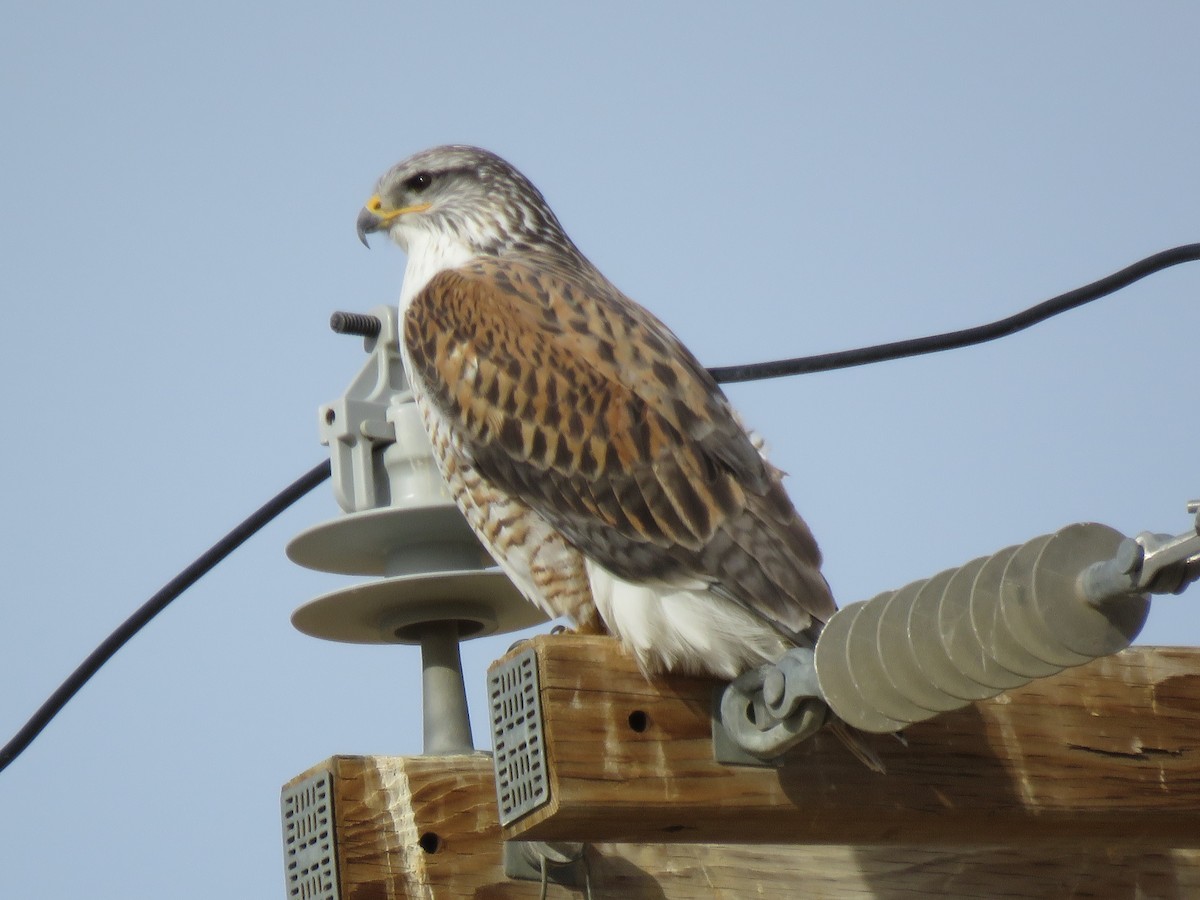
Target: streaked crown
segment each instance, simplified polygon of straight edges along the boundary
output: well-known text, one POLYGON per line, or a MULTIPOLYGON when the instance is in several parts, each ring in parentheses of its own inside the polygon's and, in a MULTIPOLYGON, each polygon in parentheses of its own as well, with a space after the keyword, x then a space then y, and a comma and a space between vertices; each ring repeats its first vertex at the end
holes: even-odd
POLYGON ((489 151, 466 145, 446 145, 422 151, 393 166, 379 180, 376 191, 377 208, 364 210, 359 222, 360 233, 383 230, 393 231, 404 245, 407 229, 422 229, 470 246, 475 252, 494 256, 507 250, 550 249, 578 253, 537 188, 512 165, 489 151))

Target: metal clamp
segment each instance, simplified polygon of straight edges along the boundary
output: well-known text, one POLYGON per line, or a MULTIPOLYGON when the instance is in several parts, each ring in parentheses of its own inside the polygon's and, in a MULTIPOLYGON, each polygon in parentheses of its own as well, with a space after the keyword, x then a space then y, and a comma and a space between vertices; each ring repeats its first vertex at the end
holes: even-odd
POLYGON ((1179 594, 1200 577, 1200 501, 1190 501, 1187 508, 1195 517, 1193 530, 1176 536, 1150 532, 1143 532, 1123 542, 1112 559, 1094 565, 1081 575, 1081 585, 1090 602, 1099 605, 1114 597, 1130 593, 1179 594))
POLYGON ((742 674, 724 689, 720 697, 714 729, 722 728, 735 749, 753 758, 747 760, 737 753, 724 753, 718 746, 717 759, 723 762, 764 762, 778 757, 819 730, 827 719, 828 707, 823 701, 813 662, 814 654, 812 648, 794 648, 774 664, 767 664, 742 674))
POLYGON ((410 398, 410 389, 399 352, 398 315, 396 308, 380 306, 372 310, 369 316, 339 313, 331 319, 331 327, 339 333, 364 334, 368 358, 343 395, 319 410, 318 426, 321 443, 330 447, 333 486, 337 502, 344 512, 356 512, 389 506, 390 502, 388 479, 380 467, 377 451, 395 442, 397 432, 388 417, 389 407, 410 398), (373 330, 357 320, 368 320, 376 324, 373 330))
POLYGON ((1180 593, 1191 583, 1200 578, 1200 501, 1190 501, 1187 510, 1195 515, 1194 528, 1192 532, 1173 537, 1145 532, 1134 538, 1144 550, 1139 579, 1139 588, 1154 593, 1180 593))

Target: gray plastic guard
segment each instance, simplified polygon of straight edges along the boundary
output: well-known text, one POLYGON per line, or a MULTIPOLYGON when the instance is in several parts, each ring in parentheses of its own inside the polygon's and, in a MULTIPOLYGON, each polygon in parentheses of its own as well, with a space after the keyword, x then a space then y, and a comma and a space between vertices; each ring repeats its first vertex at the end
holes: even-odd
POLYGON ((529 648, 496 667, 488 674, 488 689, 493 740, 495 778, 499 821, 502 826, 508 825, 549 802, 550 798, 547 776, 536 654, 529 648))
POLYGON ((284 790, 281 799, 285 869, 286 896, 298 900, 340 900, 335 841, 331 772, 324 771, 284 790))

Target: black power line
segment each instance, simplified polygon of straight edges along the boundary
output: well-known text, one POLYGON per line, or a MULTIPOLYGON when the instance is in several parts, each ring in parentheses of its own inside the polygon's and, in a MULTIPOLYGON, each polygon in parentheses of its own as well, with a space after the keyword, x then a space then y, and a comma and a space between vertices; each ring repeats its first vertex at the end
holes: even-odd
POLYGON ((71 674, 42 705, 30 719, 0 751, 0 772, 4 769, 26 748, 85 683, 129 640, 177 597, 279 514, 331 475, 331 464, 327 459, 302 476, 253 513, 165 585, 106 638, 71 674))
MULTIPOLYGON (((731 383, 832 370, 968 346, 1009 335, 1113 292, 1156 272, 1184 262, 1200 260, 1200 243, 1184 245, 1157 253, 1102 279, 1060 295, 1007 318, 968 329, 839 352, 763 363, 713 368, 709 370, 718 382, 731 383)), ((261 507, 175 577, 105 639, 52 694, 0 752, 0 772, 16 759, 98 669, 165 607, 271 520, 331 475, 331 463, 324 460, 261 507)), ((335 314, 331 324, 336 332, 362 334, 379 333, 377 318, 358 314, 335 314)))
POLYGON ((731 383, 826 371, 942 351, 986 342, 1015 333, 1064 312, 1105 296, 1149 275, 1181 263, 1200 260, 1200 242, 1180 246, 1154 254, 1104 278, 1052 298, 1014 315, 990 323, 961 330, 856 349, 770 362, 710 368, 710 372, 719 383, 731 383))

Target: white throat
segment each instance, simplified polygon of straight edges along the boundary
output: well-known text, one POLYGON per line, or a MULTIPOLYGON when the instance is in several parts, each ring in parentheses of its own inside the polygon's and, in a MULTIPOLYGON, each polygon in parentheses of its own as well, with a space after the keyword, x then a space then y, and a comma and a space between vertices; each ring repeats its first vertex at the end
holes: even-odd
POLYGON ((397 241, 407 252, 407 262, 399 302, 401 316, 415 297, 438 272, 460 266, 475 257, 475 252, 464 242, 442 232, 435 232, 413 227, 404 236, 404 242, 397 241))

